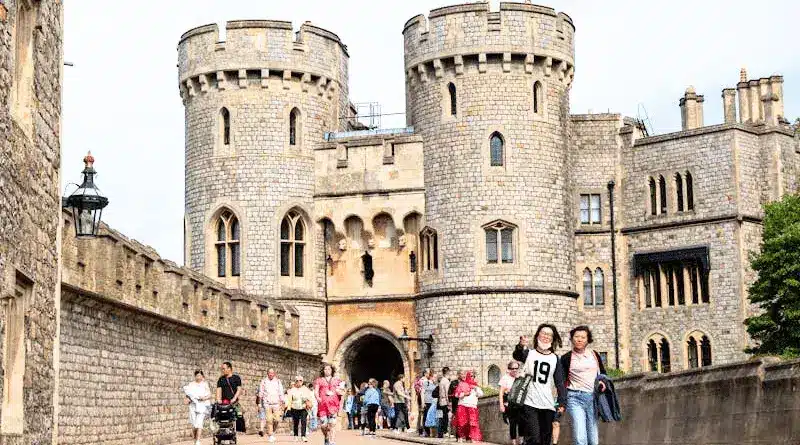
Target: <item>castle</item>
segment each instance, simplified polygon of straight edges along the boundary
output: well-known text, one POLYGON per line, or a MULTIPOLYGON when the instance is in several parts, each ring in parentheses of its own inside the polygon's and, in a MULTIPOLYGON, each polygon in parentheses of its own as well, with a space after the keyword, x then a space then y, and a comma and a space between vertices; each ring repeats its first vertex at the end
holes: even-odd
MULTIPOLYGON (((743 70, 736 87, 723 89, 724 122, 704 127, 703 96, 690 87, 679 101, 683 127, 678 133, 650 136, 640 121, 615 114, 569 114, 569 92, 574 73, 574 26, 568 15, 527 3, 504 3, 494 12, 484 2, 446 7, 411 19, 404 26, 407 128, 363 129, 348 98, 348 51, 336 35, 305 22, 295 35, 291 23, 274 21, 229 21, 226 41, 220 42, 215 24, 185 32, 179 43, 179 85, 186 112, 186 268, 164 259, 153 250, 102 224, 96 236, 79 237, 71 214, 62 210, 60 141, 63 50, 63 6, 60 0, 0 0, 0 156, 0 379, 0 444, 170 443, 187 437, 184 398, 179 389, 200 368, 212 376, 220 362, 231 360, 249 388, 272 367, 282 376, 313 375, 323 359, 334 362, 352 382, 404 372, 409 380, 423 366, 471 367, 484 385, 496 383, 519 334, 530 334, 540 322, 554 322, 562 333, 581 322, 593 326, 596 350, 612 365, 630 371, 674 371, 742 360, 749 340, 741 322, 756 309, 747 300, 747 287, 754 279, 747 255, 759 248, 764 204, 798 190, 800 140, 785 121, 781 76, 750 79, 743 70)), ((788 392, 798 363, 773 366, 750 362, 737 365, 754 388, 788 392), (787 386, 761 384, 780 373, 787 386)), ((658 392, 639 395, 684 404, 686 385, 674 391, 660 384, 658 392)), ((667 405, 651 404, 630 425, 660 420, 667 405)), ((730 372, 726 367, 696 371, 709 381, 730 372)), ((728 387, 708 385, 698 390, 722 393, 728 387)), ((777 400, 772 391, 748 399, 777 400)), ((257 423, 256 412, 247 409, 248 424, 257 423)), ((767 408, 785 421, 785 411, 767 408)), ((707 424, 691 423, 704 434, 707 424)))
POLYGON ((416 366, 475 367, 484 382, 495 382, 519 335, 531 332, 539 322, 554 322, 562 333, 584 322, 594 328, 596 349, 613 365, 630 371, 687 369, 742 359, 749 340, 742 323, 751 311, 746 288, 753 279, 747 254, 759 248, 763 204, 798 190, 798 144, 783 115, 782 76, 749 79, 743 69, 736 87, 723 90, 724 124, 704 126, 703 97, 690 87, 679 102, 683 128, 678 132, 650 137, 641 122, 618 114, 569 114, 569 91, 575 72, 574 25, 569 15, 528 3, 503 3, 493 12, 485 2, 443 7, 407 20, 404 29, 407 128, 388 130, 361 129, 348 98, 348 50, 335 34, 305 22, 295 34, 290 22, 255 20, 227 22, 225 42, 214 24, 188 30, 179 41, 179 85, 186 116, 185 244, 187 265, 229 286, 289 303, 300 313, 300 349, 324 355, 356 380, 370 373, 383 378, 402 369, 408 376, 416 366), (433 340, 403 345, 396 339, 406 326, 410 335, 433 340))

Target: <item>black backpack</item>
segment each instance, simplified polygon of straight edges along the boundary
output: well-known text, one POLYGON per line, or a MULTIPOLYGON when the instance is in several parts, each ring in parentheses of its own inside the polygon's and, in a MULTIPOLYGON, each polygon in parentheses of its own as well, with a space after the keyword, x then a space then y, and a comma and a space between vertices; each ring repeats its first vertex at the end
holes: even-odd
POLYGON ((436 399, 438 399, 440 394, 439 388, 438 384, 432 392, 432 397, 436 399))
POLYGON ((454 394, 459 382, 457 379, 456 379, 451 382, 449 387, 448 390, 448 397, 452 398, 456 398, 454 394))

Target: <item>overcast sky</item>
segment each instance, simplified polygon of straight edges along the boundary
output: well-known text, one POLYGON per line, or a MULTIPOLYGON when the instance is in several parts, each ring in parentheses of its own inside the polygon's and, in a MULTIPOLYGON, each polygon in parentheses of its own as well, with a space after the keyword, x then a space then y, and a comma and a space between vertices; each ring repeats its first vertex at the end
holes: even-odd
MULTIPOLYGON (((103 219, 121 232, 157 249, 163 257, 181 263, 184 207, 184 116, 177 83, 177 45, 180 35, 190 28, 209 23, 240 19, 272 19, 292 21, 296 30, 306 20, 338 34, 350 52, 350 99, 354 102, 380 102, 384 113, 405 112, 402 27, 409 18, 437 7, 455 4, 459 0, 414 0, 392 1, 360 0, 314 1, 174 0, 151 1, 65 0, 65 60, 75 65, 64 69, 62 171, 63 183, 79 182, 84 152, 91 150, 96 159, 97 183, 110 201, 103 219)), ((552 0, 545 4, 570 15, 576 26, 576 73, 571 95, 571 112, 577 113, 613 111, 635 116, 643 105, 657 134, 680 129, 678 99, 689 84, 705 95, 705 125, 722 122, 721 88, 734 86, 743 65, 752 79, 778 73, 784 75, 785 111, 790 120, 800 116, 800 23, 800 2, 772 0, 751 1, 695 0, 650 1, 632 0, 552 0)), ((401 126, 405 118, 384 118, 384 127, 401 126)), ((492 1, 494 11, 500 2, 492 1)))

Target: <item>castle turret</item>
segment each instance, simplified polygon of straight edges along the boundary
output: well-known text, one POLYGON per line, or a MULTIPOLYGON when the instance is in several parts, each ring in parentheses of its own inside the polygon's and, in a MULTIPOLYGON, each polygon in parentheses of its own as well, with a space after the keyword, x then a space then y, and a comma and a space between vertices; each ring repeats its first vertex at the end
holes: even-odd
POLYGON ((258 20, 227 22, 225 41, 220 41, 217 25, 207 25, 190 30, 181 37, 178 47, 180 92, 185 106, 186 150, 185 192, 188 264, 191 268, 217 278, 227 286, 244 290, 250 293, 288 300, 300 311, 301 348, 306 351, 324 352, 324 308, 320 292, 324 258, 314 257, 316 232, 312 218, 314 183, 313 149, 323 138, 325 132, 339 130, 347 111, 348 52, 335 34, 305 22, 295 34, 291 22, 258 20))
POLYGON ((475 366, 479 362, 484 380, 489 366, 503 366, 511 355, 507 348, 523 333, 531 333, 538 322, 554 322, 562 330, 576 319, 573 235, 574 222, 568 134, 569 90, 574 70, 573 23, 568 15, 527 3, 501 3, 499 11, 491 12, 488 3, 473 3, 440 8, 408 20, 404 29, 407 100, 407 120, 424 139, 424 165, 426 209, 421 248, 420 298, 416 304, 420 334, 434 333, 434 365, 475 366), (506 326, 520 326, 499 332, 492 329, 501 318, 506 326))

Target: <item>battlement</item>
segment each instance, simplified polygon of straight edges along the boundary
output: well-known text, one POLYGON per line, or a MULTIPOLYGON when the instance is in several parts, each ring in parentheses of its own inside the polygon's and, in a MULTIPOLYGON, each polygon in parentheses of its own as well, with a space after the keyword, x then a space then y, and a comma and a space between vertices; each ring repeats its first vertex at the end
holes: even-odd
POLYGON ((445 65, 444 60, 451 60, 457 75, 463 72, 464 59, 474 58, 484 63, 494 55, 498 55, 509 65, 515 60, 523 61, 529 66, 539 63, 565 71, 574 68, 574 25, 570 17, 551 8, 526 3, 502 2, 498 11, 492 12, 488 2, 454 5, 432 10, 427 17, 420 15, 413 17, 406 23, 403 31, 405 46, 405 67, 407 72, 432 63, 435 69, 445 65))
POLYGON ((240 20, 227 22, 225 40, 221 42, 218 25, 210 24, 191 29, 182 35, 178 44, 178 61, 180 88, 184 100, 209 89, 244 88, 252 84, 268 88, 271 76, 284 83, 294 79, 328 92, 332 88, 341 90, 347 84, 349 55, 346 47, 336 34, 305 22, 295 34, 291 22, 270 20, 240 20))
POLYGON ((209 278, 162 258, 151 248, 128 238, 103 224, 100 236, 89 239, 75 238, 72 216, 64 211, 64 225, 62 235, 62 286, 80 296, 108 301, 177 322, 238 337, 293 349, 299 348, 299 315, 293 307, 268 298, 257 298, 239 291, 225 288, 209 278))

